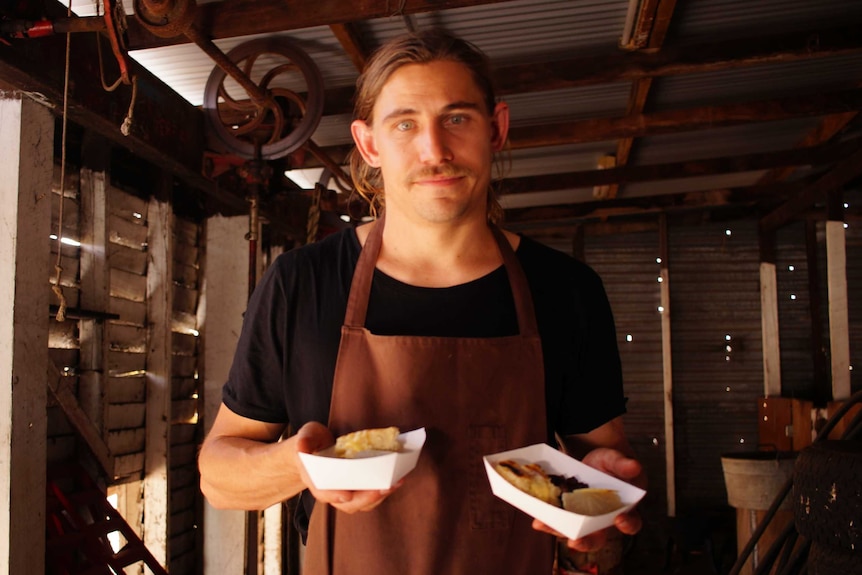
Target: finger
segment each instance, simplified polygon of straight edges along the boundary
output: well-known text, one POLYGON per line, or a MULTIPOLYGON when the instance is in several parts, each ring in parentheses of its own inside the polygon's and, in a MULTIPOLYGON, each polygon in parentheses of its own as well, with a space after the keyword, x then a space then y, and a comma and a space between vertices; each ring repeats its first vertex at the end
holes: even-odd
POLYGON ((615 519, 614 526, 621 532, 628 535, 633 535, 639 532, 642 527, 642 519, 637 511, 630 511, 630 512, 618 515, 615 519))
POLYGON ((537 519, 534 519, 532 523, 532 528, 536 530, 554 535, 558 537, 566 538, 565 536, 537 519))
POLYGON ((607 534, 605 529, 597 532, 587 535, 578 539, 567 541, 567 546, 572 549, 583 552, 595 551, 602 548, 607 543, 607 534))

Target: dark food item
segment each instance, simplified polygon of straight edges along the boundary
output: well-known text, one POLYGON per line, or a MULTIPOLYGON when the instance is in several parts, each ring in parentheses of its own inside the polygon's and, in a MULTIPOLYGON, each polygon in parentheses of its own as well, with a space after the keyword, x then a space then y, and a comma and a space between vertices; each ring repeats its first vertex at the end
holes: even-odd
POLYGON ((549 478, 553 484, 560 488, 562 494, 563 493, 570 492, 579 489, 589 487, 587 484, 582 482, 577 478, 573 476, 569 477, 561 475, 549 474, 549 478))

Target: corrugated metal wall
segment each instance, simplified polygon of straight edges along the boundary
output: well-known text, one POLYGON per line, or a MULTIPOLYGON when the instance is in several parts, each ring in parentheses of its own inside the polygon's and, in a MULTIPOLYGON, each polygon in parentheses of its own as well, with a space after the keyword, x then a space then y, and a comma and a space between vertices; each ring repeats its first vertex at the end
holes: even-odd
POLYGON ((648 522, 656 521, 666 513, 667 505, 666 493, 664 407, 661 316, 658 310, 660 303, 660 290, 659 235, 657 230, 609 236, 587 237, 584 247, 584 258, 602 277, 614 314, 623 369, 628 412, 625 419, 627 434, 639 458, 646 468, 651 486, 643 503, 643 515, 648 522))

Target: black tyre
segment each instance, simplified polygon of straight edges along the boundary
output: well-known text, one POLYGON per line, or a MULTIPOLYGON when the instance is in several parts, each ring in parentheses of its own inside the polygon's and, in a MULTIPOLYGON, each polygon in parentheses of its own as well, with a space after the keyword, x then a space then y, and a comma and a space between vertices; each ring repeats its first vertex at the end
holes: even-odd
POLYGON ((851 552, 814 542, 811 547, 808 558, 808 575, 862 575, 862 552, 851 552))
MULTIPOLYGON (((862 443, 855 441, 820 441, 801 451, 795 464, 793 484, 793 496, 795 523, 798 532, 816 543, 862 554, 862 443)), ((858 559, 862 561, 862 555, 858 555, 858 559)))

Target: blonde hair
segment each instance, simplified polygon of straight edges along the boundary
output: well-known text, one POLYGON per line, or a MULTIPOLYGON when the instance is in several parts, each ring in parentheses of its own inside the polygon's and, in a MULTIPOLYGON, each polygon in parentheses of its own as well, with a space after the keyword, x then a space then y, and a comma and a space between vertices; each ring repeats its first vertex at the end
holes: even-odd
MULTIPOLYGON (((470 70, 474 80, 483 94, 488 115, 493 114, 496 106, 496 100, 490 72, 490 62, 486 55, 471 43, 439 30, 429 30, 402 35, 386 43, 374 53, 358 79, 354 107, 354 119, 361 120, 369 125, 373 123, 373 109, 380 92, 393 73, 403 66, 410 64, 425 64, 437 61, 451 61, 463 64, 470 70)), ((384 185, 380 169, 367 165, 355 146, 349 157, 350 170, 355 190, 368 204, 372 215, 376 216, 384 207, 384 185)), ((503 212, 499 202, 496 187, 493 182, 488 191, 488 219, 496 224, 502 220, 503 212)))

